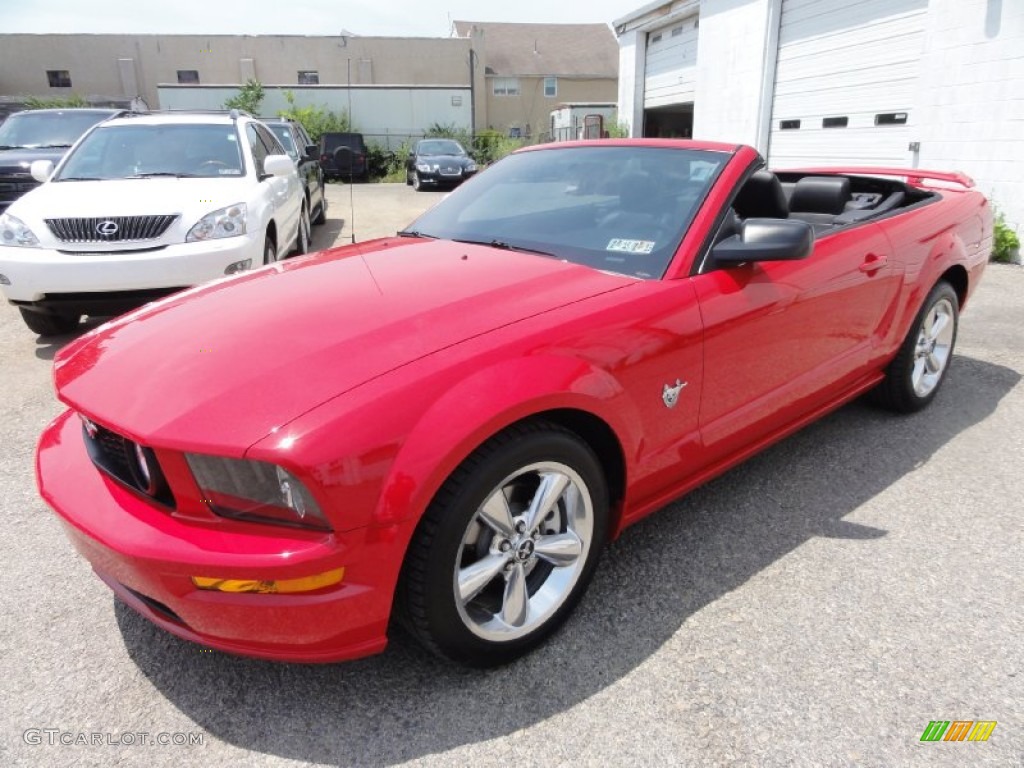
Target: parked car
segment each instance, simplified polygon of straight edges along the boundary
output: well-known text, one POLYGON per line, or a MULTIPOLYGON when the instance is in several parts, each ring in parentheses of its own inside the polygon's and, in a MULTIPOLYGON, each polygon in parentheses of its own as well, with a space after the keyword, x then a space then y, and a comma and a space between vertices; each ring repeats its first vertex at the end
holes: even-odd
POLYGON ((327 132, 322 135, 320 141, 320 160, 325 176, 329 179, 353 180, 366 181, 369 176, 368 152, 363 135, 359 133, 327 132))
POLYGON ((60 334, 75 328, 82 314, 111 315, 189 286, 265 264, 292 250, 302 254, 309 250, 309 213, 294 164, 266 126, 247 116, 234 113, 177 113, 116 117, 97 126, 53 169, 51 161, 34 162, 31 173, 39 181, 49 180, 17 201, 0 218, 0 286, 9 302, 18 307, 28 328, 42 335, 60 334))
POLYGON ((959 317, 982 275, 992 242, 992 208, 965 176, 914 169, 831 169, 787 174, 791 199, 754 149, 733 144, 667 140, 610 140, 542 145, 518 151, 446 197, 397 237, 338 249, 168 298, 85 335, 58 352, 53 370, 58 397, 70 408, 43 432, 36 459, 39 487, 77 548, 124 603, 175 635, 233 653, 306 662, 346 659, 381 651, 393 615, 432 651, 459 662, 484 666, 505 662, 539 645, 566 618, 585 590, 604 544, 644 516, 864 392, 896 412, 917 412, 937 397, 952 358, 959 317))
POLYGON ((455 186, 477 173, 477 165, 458 141, 447 139, 433 138, 420 140, 415 144, 406 161, 406 180, 415 190, 420 191, 429 186, 455 186))
POLYGON ((299 177, 304 189, 307 209, 310 213, 311 222, 316 225, 325 223, 328 203, 326 198, 324 173, 319 160, 319 147, 309 137, 301 123, 287 118, 277 118, 269 119, 263 118, 262 122, 267 125, 282 145, 286 152, 296 164, 299 177))
POLYGON ((97 123, 125 112, 117 109, 68 109, 31 110, 13 113, 0 124, 0 215, 15 201, 40 183, 31 176, 30 167, 35 160, 46 160, 57 163, 69 148, 87 131, 97 123))

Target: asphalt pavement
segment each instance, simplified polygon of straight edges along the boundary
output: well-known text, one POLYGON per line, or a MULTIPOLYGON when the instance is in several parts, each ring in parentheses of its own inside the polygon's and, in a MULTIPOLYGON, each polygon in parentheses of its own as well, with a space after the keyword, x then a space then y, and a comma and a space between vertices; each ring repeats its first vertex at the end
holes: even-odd
MULTIPOLYGON (((0 525, 5 581, 0 597, 0 711, 0 766, 289 766, 293 765, 556 766, 935 766, 1024 765, 1024 527, 1024 383, 1024 269, 992 264, 964 316, 950 376, 929 410, 898 418, 856 401, 630 529, 605 552, 590 591, 564 629, 536 653, 505 668, 484 672, 453 668, 427 655, 401 634, 381 656, 341 665, 299 666, 234 658, 175 639, 120 605, 72 548, 36 492, 31 468, 35 441, 46 422, 60 412, 50 381, 51 356, 71 337, 42 342, 25 328, 14 308, 0 305, 0 366, 4 404, 0 428, 0 525), (997 721, 988 742, 921 742, 922 732, 933 721, 997 721)), ((353 191, 357 239, 394 232, 441 196, 396 185, 358 185, 353 191)), ((350 240, 349 187, 331 184, 331 222, 314 231, 317 246, 350 240)))

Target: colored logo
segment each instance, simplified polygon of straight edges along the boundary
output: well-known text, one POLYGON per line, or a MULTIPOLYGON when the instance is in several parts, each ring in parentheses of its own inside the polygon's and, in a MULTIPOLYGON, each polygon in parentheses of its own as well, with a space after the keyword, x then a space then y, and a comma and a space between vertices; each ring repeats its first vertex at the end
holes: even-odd
POLYGON ((920 741, 930 742, 943 741, 987 741, 997 725, 997 721, 930 721, 921 736, 920 741))

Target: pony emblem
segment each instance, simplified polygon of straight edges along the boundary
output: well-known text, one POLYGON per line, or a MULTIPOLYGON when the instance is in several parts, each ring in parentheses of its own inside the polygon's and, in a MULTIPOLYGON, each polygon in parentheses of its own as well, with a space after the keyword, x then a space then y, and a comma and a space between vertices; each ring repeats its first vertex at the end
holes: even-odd
POLYGON ((677 404, 681 390, 687 386, 687 382, 681 382, 678 378, 674 386, 664 385, 663 394, 663 400, 666 407, 671 409, 677 404))

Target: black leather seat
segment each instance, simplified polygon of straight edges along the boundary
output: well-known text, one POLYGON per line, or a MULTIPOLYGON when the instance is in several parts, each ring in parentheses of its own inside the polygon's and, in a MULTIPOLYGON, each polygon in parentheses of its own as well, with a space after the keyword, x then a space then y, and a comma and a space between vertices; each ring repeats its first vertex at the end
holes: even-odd
POLYGON ((844 212, 846 205, 851 200, 850 179, 843 177, 810 176, 799 179, 796 183, 789 204, 791 217, 818 226, 831 226, 837 217, 844 212))
POLYGON ((788 218, 790 214, 790 207, 787 203, 783 186, 773 172, 761 170, 754 173, 742 186, 732 206, 740 219, 757 218, 788 218))

